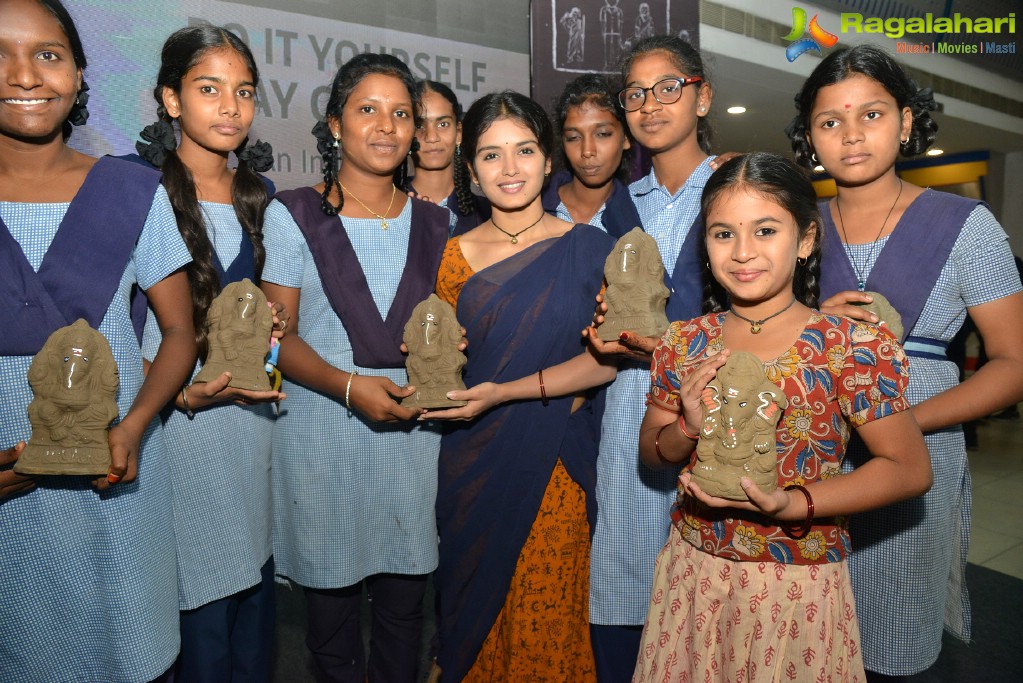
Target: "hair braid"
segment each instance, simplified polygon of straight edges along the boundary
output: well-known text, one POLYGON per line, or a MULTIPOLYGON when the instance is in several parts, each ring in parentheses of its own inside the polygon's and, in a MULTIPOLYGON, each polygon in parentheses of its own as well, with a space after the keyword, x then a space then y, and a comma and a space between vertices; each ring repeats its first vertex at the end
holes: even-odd
POLYGON ((255 275, 257 282, 261 279, 262 270, 265 260, 265 250, 263 244, 263 218, 270 199, 266 186, 261 178, 246 160, 241 157, 248 141, 247 139, 234 151, 240 159, 231 185, 232 204, 240 224, 248 236, 253 248, 255 275))
MULTIPOLYGON (((163 173, 163 184, 167 192, 176 220, 179 231, 192 259, 186 270, 192 294, 195 337, 199 351, 199 357, 204 361, 208 348, 207 342, 208 328, 206 318, 210 305, 220 290, 220 280, 213 263, 213 248, 207 233, 191 172, 181 161, 175 150, 168 150, 161 169, 163 173)), ((166 113, 161 106, 160 117, 165 117, 166 113)))
POLYGON ((475 196, 471 189, 471 179, 466 162, 464 160, 459 145, 456 149, 453 161, 454 186, 457 202, 458 212, 464 216, 468 216, 474 213, 476 209, 475 196))

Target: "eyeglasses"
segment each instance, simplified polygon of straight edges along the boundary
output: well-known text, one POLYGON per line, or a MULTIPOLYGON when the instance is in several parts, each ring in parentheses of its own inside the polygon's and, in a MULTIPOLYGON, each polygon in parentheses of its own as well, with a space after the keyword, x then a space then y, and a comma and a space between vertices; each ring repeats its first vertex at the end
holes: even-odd
POLYGON ((697 77, 689 78, 672 78, 661 80, 649 88, 635 87, 628 87, 621 90, 618 94, 619 103, 626 112, 636 111, 643 107, 646 101, 646 93, 650 92, 658 103, 666 105, 678 102, 685 86, 701 82, 703 78, 697 77))

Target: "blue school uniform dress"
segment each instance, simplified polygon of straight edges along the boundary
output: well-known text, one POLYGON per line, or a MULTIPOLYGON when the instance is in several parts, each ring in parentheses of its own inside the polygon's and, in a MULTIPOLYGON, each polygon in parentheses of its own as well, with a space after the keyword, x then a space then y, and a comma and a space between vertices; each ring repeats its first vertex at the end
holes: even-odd
MULTIPOLYGON (((39 479, 38 489, 0 503, 0 669, 0 682, 9 683, 72 681, 141 682, 153 680, 171 666, 178 652, 178 614, 170 476, 162 441, 154 419, 141 443, 138 479, 98 494, 85 478, 39 479)), ((127 413, 143 381, 141 349, 129 316, 129 298, 133 284, 148 289, 191 260, 182 241, 165 191, 159 186, 141 232, 98 329, 110 343, 119 371, 118 407, 121 418, 127 413)), ((37 272, 70 203, 0 203, 0 216, 37 272)), ((0 356, 0 448, 6 449, 31 436, 26 408, 33 395, 26 377, 33 356, 0 356)))
MULTIPOLYGON (((270 459, 274 409, 269 404, 242 406, 230 402, 196 411, 192 420, 182 410, 166 410, 162 427, 173 479, 174 506, 178 575, 178 606, 181 611, 192 610, 261 583, 261 568, 271 555, 270 459)), ((239 255, 241 245, 249 239, 238 220, 233 205, 199 202, 208 233, 219 262, 228 268, 239 255)), ((161 336, 155 316, 148 316, 143 339, 143 355, 148 359, 154 358, 161 336)), ((242 277, 254 278, 253 272, 242 277)))
MULTIPOLYGON (((940 652, 943 628, 962 640, 970 639, 970 610, 965 578, 970 526, 971 486, 962 428, 958 425, 924 434, 933 467, 933 486, 925 495, 877 510, 853 516, 849 523, 853 546, 850 567, 861 631, 865 669, 889 675, 913 675, 933 665, 940 652)), ((977 206, 968 214, 916 322, 909 331, 905 346, 909 361, 908 399, 913 406, 958 384, 958 367, 945 357, 944 349, 963 324, 969 308, 1017 293, 1022 289, 1006 234, 986 206, 977 206)), ((844 245, 832 239, 832 248, 844 249, 871 285, 868 278, 895 232, 874 243, 844 245)), ((941 193, 928 190, 914 201, 895 230, 899 230, 911 212, 943 199, 941 193)), ((850 465, 861 463, 868 456, 861 442, 850 448, 850 465)), ((825 204, 824 224, 830 238, 837 235, 825 204)), ((927 233, 956 226, 938 226, 928 222, 927 233)), ((822 287, 822 298, 835 293, 822 287)), ((879 286, 875 291, 893 297, 879 286)))
MULTIPOLYGON (((383 573, 422 575, 436 569, 438 557, 435 511, 440 433, 415 423, 385 424, 367 422, 359 412, 347 410, 343 402, 284 379, 283 390, 288 394, 274 428, 272 485, 274 506, 273 541, 276 573, 306 587, 321 589, 348 587, 371 575, 383 573)), ((263 281, 301 290, 297 332, 328 364, 346 371, 357 370, 360 376, 384 375, 400 387, 408 382, 404 368, 369 369, 354 364, 352 343, 339 317, 332 308, 304 235, 285 206, 274 203, 267 208, 264 240, 267 254, 263 281)), ((388 230, 382 230, 380 220, 343 217, 344 227, 361 265, 379 315, 386 316, 399 285, 408 252, 413 200, 408 202, 399 217, 388 220, 388 230)))
MULTIPOLYGON (((596 491, 598 513, 591 556, 590 623, 602 625, 643 625, 647 614, 655 560, 666 540, 671 526, 670 511, 676 497, 677 469, 651 470, 641 463, 638 452, 639 430, 645 411, 645 401, 650 383, 649 365, 627 362, 621 366, 614 382, 609 386, 601 432, 596 491)), ((691 227, 698 216, 703 188, 712 171, 709 166, 711 156, 696 168, 679 191, 673 195, 658 181, 654 170, 628 187, 645 231, 656 240, 667 274, 674 280, 676 265, 691 227)), ((674 291, 671 296, 677 299, 699 297, 703 292, 674 291)))

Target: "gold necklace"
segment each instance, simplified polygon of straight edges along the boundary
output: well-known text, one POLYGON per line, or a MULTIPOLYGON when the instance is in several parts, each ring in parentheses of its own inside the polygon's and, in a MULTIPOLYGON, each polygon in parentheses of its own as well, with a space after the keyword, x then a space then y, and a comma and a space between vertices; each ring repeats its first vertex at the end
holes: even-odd
POLYGON ((381 226, 383 230, 387 230, 389 228, 386 216, 391 211, 396 194, 397 187, 392 182, 392 194, 388 206, 383 215, 380 214, 374 211, 358 198, 339 181, 338 183, 344 192, 350 196, 365 209, 381 221, 381 226))
POLYGON ((517 244, 518 240, 517 237, 541 222, 546 215, 546 212, 542 212, 539 218, 527 227, 515 233, 511 233, 503 229, 491 218, 491 223, 497 230, 511 238, 511 244, 517 244))
POLYGON ((751 325, 751 329, 750 330, 752 334, 759 334, 763 323, 783 313, 793 306, 797 299, 793 298, 784 308, 779 311, 760 320, 753 320, 742 315, 735 311, 734 307, 730 308, 730 312, 737 317, 751 325))

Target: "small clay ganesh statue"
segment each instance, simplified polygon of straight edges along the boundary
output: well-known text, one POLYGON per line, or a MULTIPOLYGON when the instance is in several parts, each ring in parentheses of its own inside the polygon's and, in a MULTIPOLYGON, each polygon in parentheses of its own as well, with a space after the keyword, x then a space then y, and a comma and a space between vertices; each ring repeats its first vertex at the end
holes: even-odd
POLYGON ((750 477, 764 493, 777 489, 776 426, 788 402, 782 390, 768 379, 761 362, 754 354, 735 351, 703 391, 703 420, 697 446, 697 462, 693 470, 693 481, 709 495, 735 500, 746 500, 747 496, 740 485, 741 477, 750 477))
POLYGON ((82 318, 74 323, 53 332, 31 363, 27 377, 35 396, 27 408, 33 434, 14 469, 20 474, 101 475, 108 472, 111 458, 108 441, 108 426, 118 415, 116 396, 119 383, 117 367, 107 339, 82 318))
POLYGON ((466 401, 452 401, 445 396, 448 391, 466 389, 461 374, 467 358, 458 348, 461 338, 460 326, 453 308, 434 294, 427 299, 417 305, 404 329, 403 340, 408 350, 406 365, 410 384, 416 387, 416 392, 402 401, 403 406, 418 408, 451 408, 465 405, 466 401))
POLYGON ((878 325, 885 325, 893 336, 899 341, 903 341, 904 328, 902 321, 901 316, 888 299, 881 294, 876 292, 869 291, 864 293, 869 294, 873 300, 871 303, 855 303, 878 316, 879 320, 878 325))
POLYGON ((265 367, 266 357, 270 347, 270 339, 273 320, 266 298, 258 287, 247 278, 227 285, 211 304, 207 317, 209 328, 208 338, 209 350, 205 363, 193 382, 207 382, 215 379, 227 370, 233 374, 228 386, 255 391, 267 391, 272 388, 265 367))
POLYGON ((665 314, 666 303, 670 292, 664 283, 664 269, 656 242, 653 238, 637 226, 620 238, 605 261, 604 274, 608 284, 604 296, 608 309, 598 330, 599 339, 606 341, 617 340, 622 331, 630 331, 642 336, 661 336, 667 328, 669 323, 665 314))

